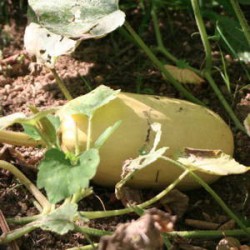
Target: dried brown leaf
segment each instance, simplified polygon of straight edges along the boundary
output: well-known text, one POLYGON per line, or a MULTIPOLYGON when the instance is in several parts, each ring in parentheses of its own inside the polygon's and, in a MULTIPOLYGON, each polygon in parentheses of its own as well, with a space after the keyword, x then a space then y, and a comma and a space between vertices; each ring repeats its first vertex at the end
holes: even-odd
POLYGON ((165 65, 165 67, 172 76, 173 78, 182 83, 187 84, 201 84, 205 82, 203 78, 202 78, 197 74, 191 70, 186 68, 179 68, 175 66, 171 65, 165 65))

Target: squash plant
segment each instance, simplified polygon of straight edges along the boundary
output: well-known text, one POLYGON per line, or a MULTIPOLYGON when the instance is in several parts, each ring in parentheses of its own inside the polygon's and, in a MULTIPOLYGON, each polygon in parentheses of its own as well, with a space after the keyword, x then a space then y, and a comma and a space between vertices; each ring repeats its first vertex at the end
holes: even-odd
POLYGON ((249 234, 250 229, 246 227, 211 189, 204 180, 210 183, 223 175, 247 172, 249 168, 232 160, 233 142, 231 131, 221 118, 206 108, 184 101, 173 99, 150 96, 135 95, 112 90, 108 87, 102 86, 87 94, 73 100, 57 74, 55 68, 56 58, 61 55, 71 53, 83 39, 101 38, 124 23, 125 15, 118 9, 118 0, 47 1, 29 0, 31 23, 27 26, 24 39, 26 50, 32 55, 36 56, 38 62, 50 68, 67 99, 72 100, 63 106, 40 111, 35 107, 30 108, 33 114, 29 116, 19 113, 0 118, 0 142, 16 145, 28 145, 46 147, 46 152, 38 167, 37 181, 36 186, 16 167, 5 161, 0 161, 0 167, 13 173, 33 196, 37 202, 35 204, 39 212, 36 216, 24 218, 9 218, 8 223, 24 223, 24 226, 0 236, 0 244, 9 242, 38 228, 55 232, 62 235, 70 231, 80 232, 86 234, 103 235, 107 232, 78 225, 80 221, 132 212, 137 208, 128 208, 112 211, 78 211, 78 202, 93 192, 89 180, 105 185, 116 187, 117 196, 120 197, 123 185, 132 185, 138 187, 156 188, 162 190, 157 196, 137 206, 138 209, 144 209, 160 199, 177 186, 187 189, 197 187, 197 183, 209 191, 230 217, 234 219, 241 228, 243 234, 249 234), (15 122, 23 125, 25 133, 4 130, 15 122), (45 189, 45 196, 39 189, 45 189), (124 160, 127 163, 122 166, 124 160))
MULTIPOLYGON (((112 211, 78 211, 77 203, 82 199, 92 193, 90 182, 91 178, 100 184, 113 185, 117 182, 116 188, 118 197, 124 185, 132 185, 136 187, 154 187, 162 190, 158 195, 138 206, 138 208, 145 208, 162 198, 178 184, 181 189, 183 182, 185 188, 193 188, 196 181, 201 185, 209 188, 204 180, 210 182, 223 175, 248 172, 248 168, 234 161, 231 157, 233 146, 230 130, 218 116, 204 107, 184 101, 161 98, 153 96, 132 95, 113 90, 105 86, 101 86, 91 92, 68 102, 64 106, 36 112, 30 116, 19 113, 0 118, 0 142, 29 145, 46 147, 44 158, 38 166, 37 185, 35 185, 13 165, 4 161, 0 161, 0 167, 13 173, 35 198, 37 208, 40 213, 34 217, 9 219, 9 223, 26 223, 23 227, 9 232, 0 236, 0 243, 7 243, 37 228, 53 231, 59 234, 64 234, 71 230, 89 234, 101 235, 107 233, 86 227, 79 227, 77 223, 82 220, 122 214, 135 211, 133 207, 112 211), (194 124, 198 123, 196 130, 190 137, 194 142, 193 146, 198 146, 202 149, 191 149, 188 140, 177 138, 182 128, 186 129, 187 124, 194 124), (128 160, 127 152, 131 150, 126 144, 125 139, 130 140, 134 159, 127 161, 122 170, 122 163, 115 158, 122 156, 124 161, 128 160), (15 123, 23 124, 27 135, 22 132, 12 132, 3 129, 15 123), (162 171, 159 184, 155 186, 150 177, 154 175, 155 167, 162 171), (216 140, 219 135, 224 136, 226 144, 221 140, 216 140), (120 182, 118 177, 112 173, 122 173, 122 178, 120 182), (214 137, 211 133, 215 130, 213 126, 217 126, 217 131, 214 137), (43 188, 46 192, 46 197, 38 190, 43 188), (183 123, 179 118, 178 112, 183 116, 183 123), (200 140, 202 130, 206 136, 200 140), (171 133, 175 134, 175 140, 170 138, 171 133), (207 142, 208 136, 212 141, 212 145, 207 142), (69 121, 72 126, 65 126, 69 121), (138 151, 138 158, 134 152, 138 151), (222 153, 224 149, 228 154, 222 153), (187 116, 190 111, 191 116, 187 116), (114 120, 111 115, 115 115, 114 120), (112 161, 108 161, 111 156, 112 161)), ((243 229, 249 231, 217 196, 218 201, 243 229)))

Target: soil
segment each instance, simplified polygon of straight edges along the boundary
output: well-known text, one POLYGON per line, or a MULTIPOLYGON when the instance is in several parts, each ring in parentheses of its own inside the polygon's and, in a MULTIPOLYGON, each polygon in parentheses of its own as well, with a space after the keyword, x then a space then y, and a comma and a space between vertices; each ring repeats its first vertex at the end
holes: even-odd
MULTIPOLYGON (((170 97, 183 98, 162 76, 138 47, 121 35, 119 31, 116 31, 106 37, 99 40, 90 40, 82 42, 72 56, 61 56, 56 65, 57 71, 74 97, 84 94, 99 85, 104 84, 114 89, 121 89, 122 91, 161 95, 170 97)), ((43 67, 34 71, 34 65, 30 58, 26 57, 20 61, 15 59, 23 53, 23 37, 25 26, 27 22, 25 15, 20 10, 16 10, 7 23, 3 22, 0 27, 0 50, 2 57, 0 72, 0 111, 2 116, 18 112, 29 113, 29 106, 34 105, 38 108, 61 105, 67 102, 58 88, 51 72, 43 67)), ((189 36, 197 31, 193 18, 180 11, 172 11, 168 13, 172 26, 161 27, 164 41, 169 50, 179 58, 185 58, 193 67, 202 68, 204 55, 199 36, 189 36), (172 42, 174 36, 176 41, 172 42)), ((222 226, 228 229, 238 228, 210 196, 202 189, 184 192, 190 201, 185 208, 184 215, 178 219, 175 225, 175 230, 191 230, 198 229, 208 222, 216 224, 216 229, 222 226), (198 225, 190 222, 190 220, 199 220, 198 225)), ((32 198, 28 193, 9 172, 0 169, 0 209, 5 217, 24 216, 35 215, 37 211, 32 202, 32 198)), ((211 186, 237 215, 246 221, 250 221, 250 174, 224 177, 211 186)), ((209 108, 220 114, 233 131, 235 140, 235 160, 250 167, 250 141, 248 136, 236 129, 215 95, 208 83, 197 86, 190 85, 188 87, 196 97, 206 103, 209 108)), ((232 84, 233 95, 229 95, 219 75, 217 77, 217 81, 224 94, 231 104, 238 117, 243 120, 250 111, 250 93, 249 88, 244 88, 250 81, 245 77, 241 66, 227 55, 228 69, 232 84)), ((40 230, 36 230, 16 241, 20 249, 63 249, 88 244, 85 237, 79 233, 70 233, 62 236, 40 230)), ((36 165, 43 156, 43 151, 31 148, 17 147, 10 146, 7 150, 2 144, 1 148, 4 153, 1 157, 16 165, 34 182, 36 178, 36 165)), ((123 208, 122 203, 115 199, 114 190, 93 185, 95 195, 90 196, 80 203, 81 208, 88 210, 103 210, 102 204, 105 204, 105 209, 123 208)), ((205 239, 187 240, 177 238, 174 244, 176 249, 215 249, 220 239, 205 239)), ((96 228, 114 231, 119 223, 128 222, 138 217, 135 214, 90 221, 89 225, 96 228)), ((141 25, 141 34, 146 43, 153 46, 155 42, 151 25, 146 28, 141 25)), ((127 18, 135 28, 140 21, 140 9, 133 9, 127 18)), ((173 213, 181 207, 174 202, 167 206, 161 203, 154 205, 159 209, 173 213)), ((213 46, 214 63, 219 63, 218 47, 213 46)), ((145 201, 156 193, 142 190, 142 196, 145 201)), ((239 239, 242 245, 250 245, 249 239, 243 237, 239 239)), ((16 249, 11 246, 0 246, 0 249, 16 249)), ((20 126, 13 126, 12 129, 19 130, 20 126)), ((99 238, 90 238, 98 242, 99 238)), ((166 13, 162 13, 163 20, 166 13)), ((182 198, 185 204, 186 199, 182 198)))

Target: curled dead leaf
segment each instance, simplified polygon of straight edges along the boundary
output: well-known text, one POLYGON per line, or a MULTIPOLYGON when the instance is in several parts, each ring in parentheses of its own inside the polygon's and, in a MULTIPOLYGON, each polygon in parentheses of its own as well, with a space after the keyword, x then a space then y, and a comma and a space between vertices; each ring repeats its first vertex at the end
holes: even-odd
POLYGON ((166 64, 165 67, 172 76, 173 78, 182 83, 186 84, 190 83, 191 84, 201 84, 205 82, 203 78, 202 78, 197 74, 191 70, 186 68, 179 68, 175 66, 166 64))
POLYGON ((115 250, 119 249, 128 250, 136 250, 140 249, 151 250, 158 250, 162 249, 163 244, 161 236, 161 232, 168 232, 173 231, 173 229, 176 218, 175 216, 172 216, 157 209, 153 208, 154 209, 147 210, 145 214, 137 220, 130 223, 120 224, 117 228, 113 235, 109 236, 104 236, 101 238, 98 250, 115 250))
POLYGON ((233 174, 242 174, 249 171, 250 167, 247 167, 235 161, 231 156, 224 153, 220 150, 207 150, 201 149, 185 148, 184 152, 179 155, 176 160, 188 167, 192 169, 214 175, 223 176, 233 174))

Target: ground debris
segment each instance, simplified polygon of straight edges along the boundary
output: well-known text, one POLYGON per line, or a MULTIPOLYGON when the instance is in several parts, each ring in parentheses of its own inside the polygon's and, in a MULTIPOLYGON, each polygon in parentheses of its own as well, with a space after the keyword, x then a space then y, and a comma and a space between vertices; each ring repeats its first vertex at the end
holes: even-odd
POLYGON ((144 215, 137 220, 130 223, 120 224, 117 228, 113 235, 109 236, 105 236, 101 238, 98 250, 158 250, 162 249, 163 244, 161 236, 161 232, 169 232, 173 230, 174 224, 176 220, 176 217, 157 209, 153 208, 146 211, 144 215))

